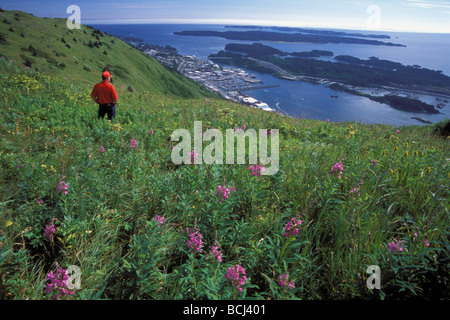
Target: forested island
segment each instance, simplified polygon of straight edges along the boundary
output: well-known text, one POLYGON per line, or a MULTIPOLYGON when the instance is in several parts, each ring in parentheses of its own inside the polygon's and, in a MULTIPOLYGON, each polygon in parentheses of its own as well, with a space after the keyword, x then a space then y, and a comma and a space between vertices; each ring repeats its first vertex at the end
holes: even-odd
POLYGON ((436 114, 440 113, 434 106, 426 103, 417 99, 413 99, 401 96, 391 95, 375 96, 360 92, 356 90, 350 89, 343 85, 336 83, 332 83, 329 87, 334 90, 347 92, 353 94, 365 97, 371 100, 381 103, 387 104, 396 109, 404 111, 421 113, 425 113, 436 114))
MULTIPOLYGON (((417 65, 410 66, 406 66, 400 63, 387 60, 383 60, 376 57, 371 57, 365 60, 347 55, 341 55, 334 57, 333 61, 326 61, 318 59, 303 59, 309 57, 333 56, 333 52, 320 50, 314 50, 307 52, 285 52, 269 46, 258 43, 250 44, 239 44, 231 43, 225 46, 225 50, 209 56, 213 58, 227 58, 228 63, 238 64, 243 67, 254 64, 246 58, 257 58, 271 63, 295 75, 332 79, 343 81, 349 84, 361 86, 380 85, 419 85, 425 87, 432 87, 449 90, 450 84, 450 77, 445 75, 439 70, 432 70, 421 67, 417 65)), ((445 91, 446 94, 450 93, 445 91)))
POLYGON ((225 46, 225 50, 231 52, 235 52, 244 53, 252 57, 257 58, 274 55, 279 56, 291 56, 307 58, 316 58, 324 56, 334 56, 333 52, 324 50, 313 50, 306 52, 294 52, 290 53, 279 50, 270 46, 264 45, 260 43, 253 43, 252 45, 244 44, 230 43, 225 46))
POLYGON ((333 44, 344 43, 372 45, 394 46, 405 47, 405 45, 375 40, 329 34, 291 33, 260 31, 226 31, 222 32, 218 31, 206 31, 199 30, 197 31, 188 31, 174 32, 175 35, 188 36, 208 36, 219 37, 232 40, 261 41, 271 41, 294 42, 317 43, 335 43, 333 44))
POLYGON ((291 27, 266 26, 253 26, 237 25, 232 26, 225 26, 225 28, 230 28, 253 29, 257 29, 262 30, 267 29, 284 32, 294 32, 314 34, 339 36, 352 37, 372 38, 377 39, 390 39, 391 37, 387 35, 374 34, 370 34, 352 33, 341 31, 324 30, 316 29, 310 29, 291 27))

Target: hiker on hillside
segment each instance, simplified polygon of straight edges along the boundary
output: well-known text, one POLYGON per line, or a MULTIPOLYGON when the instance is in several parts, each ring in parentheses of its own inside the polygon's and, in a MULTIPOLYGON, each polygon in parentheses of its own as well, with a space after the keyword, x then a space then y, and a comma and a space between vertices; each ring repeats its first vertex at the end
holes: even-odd
POLYGON ((99 104, 98 117, 103 119, 106 113, 108 116, 108 120, 112 121, 115 116, 115 106, 118 100, 118 96, 114 87, 111 82, 111 75, 109 71, 104 71, 102 74, 103 81, 95 85, 92 91, 91 96, 96 103, 99 104))

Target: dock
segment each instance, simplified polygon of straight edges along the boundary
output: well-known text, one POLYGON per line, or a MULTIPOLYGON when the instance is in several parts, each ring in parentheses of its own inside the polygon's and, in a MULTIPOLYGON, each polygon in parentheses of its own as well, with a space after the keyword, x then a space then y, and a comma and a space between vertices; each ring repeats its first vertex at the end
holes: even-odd
POLYGON ((241 91, 246 91, 260 89, 265 89, 269 88, 280 87, 280 85, 269 85, 267 86, 257 86, 245 88, 238 90, 241 91))

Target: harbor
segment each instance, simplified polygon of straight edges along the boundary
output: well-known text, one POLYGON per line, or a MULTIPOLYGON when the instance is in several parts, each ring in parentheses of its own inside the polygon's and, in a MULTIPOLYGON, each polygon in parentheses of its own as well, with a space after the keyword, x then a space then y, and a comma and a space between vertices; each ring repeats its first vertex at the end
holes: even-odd
POLYGON ((174 70, 199 83, 209 90, 217 93, 229 100, 266 111, 271 112, 276 112, 268 104, 242 92, 253 90, 277 87, 278 85, 265 86, 261 80, 256 78, 256 76, 239 68, 233 67, 223 67, 212 61, 199 58, 194 55, 181 55, 177 53, 176 49, 169 47, 154 46, 142 43, 131 43, 136 47, 145 53, 151 56, 170 69, 174 70))

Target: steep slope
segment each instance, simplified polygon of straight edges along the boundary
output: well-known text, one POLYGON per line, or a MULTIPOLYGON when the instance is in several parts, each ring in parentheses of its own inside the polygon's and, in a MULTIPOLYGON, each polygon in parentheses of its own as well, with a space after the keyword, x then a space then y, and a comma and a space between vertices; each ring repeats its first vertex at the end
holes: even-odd
POLYGON ((36 70, 48 74, 92 84, 101 80, 100 75, 102 70, 107 66, 114 76, 113 80, 118 90, 147 91, 189 98, 213 96, 210 92, 191 80, 181 75, 168 70, 154 59, 148 56, 119 39, 88 26, 81 25, 80 29, 68 29, 66 19, 39 18, 27 13, 19 11, 0 11, 0 54, 36 70))

